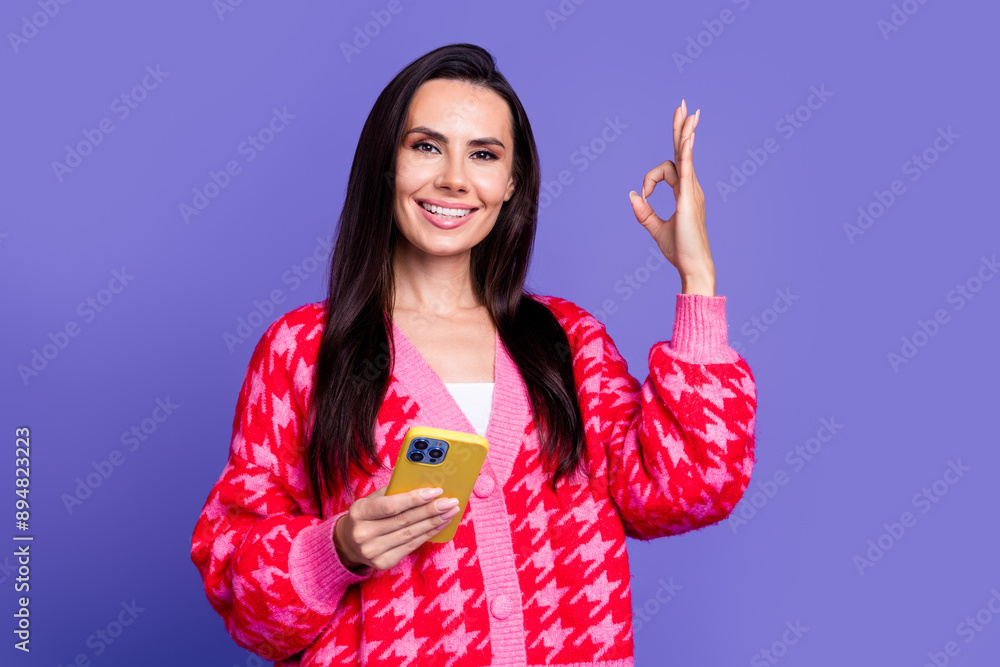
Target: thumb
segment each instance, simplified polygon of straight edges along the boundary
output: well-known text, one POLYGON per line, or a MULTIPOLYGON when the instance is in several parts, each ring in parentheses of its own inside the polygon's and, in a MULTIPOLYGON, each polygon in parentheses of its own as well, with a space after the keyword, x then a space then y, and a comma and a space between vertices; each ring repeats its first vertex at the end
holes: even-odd
POLYGON ((630 201, 635 215, 638 221, 645 226, 656 220, 656 215, 648 202, 643 200, 639 194, 632 190, 629 194, 630 201))

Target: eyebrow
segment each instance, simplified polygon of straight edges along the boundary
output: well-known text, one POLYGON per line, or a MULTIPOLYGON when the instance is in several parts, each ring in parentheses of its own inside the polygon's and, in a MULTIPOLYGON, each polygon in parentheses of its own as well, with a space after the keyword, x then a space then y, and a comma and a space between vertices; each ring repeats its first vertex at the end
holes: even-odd
MULTIPOLYGON (((419 126, 407 131, 405 136, 414 133, 420 133, 425 134, 441 143, 448 144, 447 138, 441 133, 424 126, 419 126)), ((484 138, 474 139, 469 141, 467 145, 476 147, 489 146, 498 146, 502 149, 506 149, 503 143, 499 140, 493 137, 482 137, 484 138)))

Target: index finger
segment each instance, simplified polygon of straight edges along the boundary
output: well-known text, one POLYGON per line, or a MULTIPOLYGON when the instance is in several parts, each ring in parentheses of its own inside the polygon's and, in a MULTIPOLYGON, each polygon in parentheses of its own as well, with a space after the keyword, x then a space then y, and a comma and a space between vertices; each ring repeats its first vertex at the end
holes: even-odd
POLYGON ((681 137, 683 126, 688 114, 687 113, 686 103, 683 98, 681 105, 675 109, 672 126, 675 151, 675 161, 680 152, 682 140, 681 137))
POLYGON ((376 520, 396 515, 414 507, 425 505, 443 493, 443 489, 439 487, 421 487, 407 492, 385 495, 387 483, 370 494, 365 498, 382 499, 365 509, 363 519, 368 520, 376 520))
POLYGON ((644 199, 652 194, 658 182, 664 181, 672 188, 678 187, 679 179, 677 168, 671 161, 667 161, 655 167, 645 174, 643 181, 642 192, 644 199))

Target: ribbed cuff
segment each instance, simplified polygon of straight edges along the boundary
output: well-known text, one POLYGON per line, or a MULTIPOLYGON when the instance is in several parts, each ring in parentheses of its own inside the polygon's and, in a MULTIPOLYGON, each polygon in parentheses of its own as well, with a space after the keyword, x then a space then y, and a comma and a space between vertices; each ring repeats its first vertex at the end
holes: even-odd
POLYGON ((293 539, 289 555, 290 578, 295 591, 311 609, 322 614, 332 614, 339 604, 347 587, 351 584, 364 580, 373 574, 374 569, 366 565, 359 575, 347 569, 340 559, 333 540, 333 531, 337 521, 348 509, 318 524, 303 529, 293 539))
POLYGON ((683 361, 700 364, 721 363, 732 363, 740 359, 739 354, 729 346, 725 312, 726 296, 709 296, 694 294, 678 294, 672 339, 668 342, 667 347, 672 356, 683 361))

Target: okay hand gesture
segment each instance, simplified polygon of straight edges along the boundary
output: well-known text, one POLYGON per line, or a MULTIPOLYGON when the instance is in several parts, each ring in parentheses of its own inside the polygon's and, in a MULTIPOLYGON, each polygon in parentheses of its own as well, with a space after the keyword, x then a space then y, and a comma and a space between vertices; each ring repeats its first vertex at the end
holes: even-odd
POLYGON ((673 116, 673 134, 675 161, 665 161, 645 174, 641 193, 629 192, 630 200, 637 219, 651 234, 666 258, 679 272, 682 284, 682 293, 715 296, 715 273, 707 236, 703 192, 696 178, 692 159, 695 128, 700 116, 700 111, 688 117, 686 104, 683 99, 673 116), (672 187, 676 203, 676 211, 665 221, 658 217, 646 199, 659 181, 665 181, 672 187))

